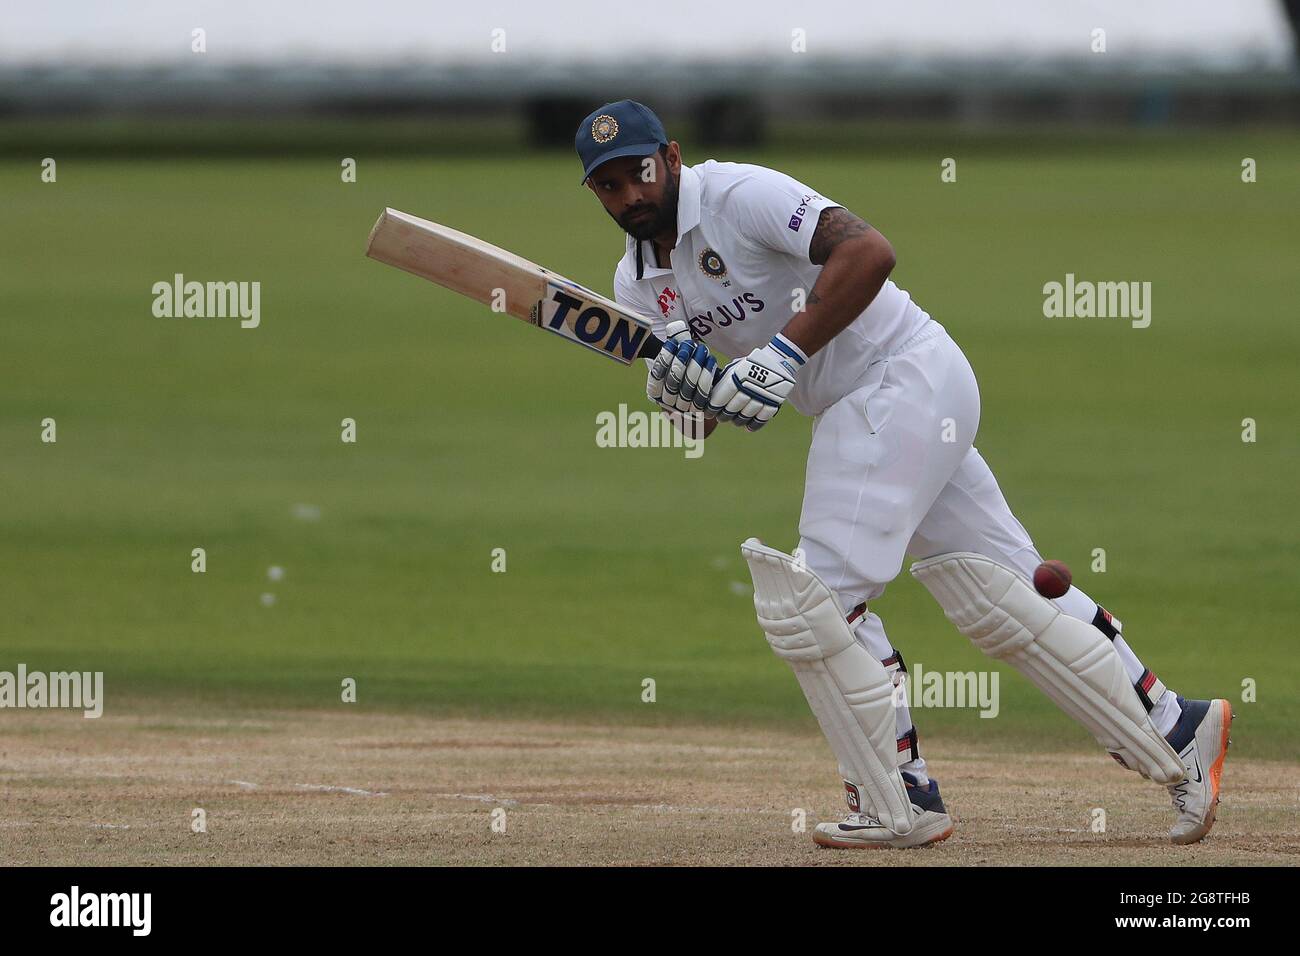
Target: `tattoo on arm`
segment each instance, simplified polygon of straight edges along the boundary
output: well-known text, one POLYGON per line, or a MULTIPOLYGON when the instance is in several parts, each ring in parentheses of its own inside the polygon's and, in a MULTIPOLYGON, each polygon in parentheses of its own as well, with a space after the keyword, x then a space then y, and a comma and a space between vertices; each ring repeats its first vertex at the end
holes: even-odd
POLYGON ((847 239, 866 234, 872 227, 858 216, 841 207, 833 207, 822 210, 810 245, 809 258, 813 264, 824 265, 836 247, 847 239))

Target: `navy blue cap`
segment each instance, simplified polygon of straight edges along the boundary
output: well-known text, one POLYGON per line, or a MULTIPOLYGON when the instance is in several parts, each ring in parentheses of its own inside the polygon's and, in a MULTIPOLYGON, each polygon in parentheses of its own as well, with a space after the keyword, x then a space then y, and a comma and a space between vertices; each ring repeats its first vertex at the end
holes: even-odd
POLYGON ((575 136, 575 148, 584 167, 584 183, 596 167, 611 159, 627 156, 649 156, 668 143, 664 127, 654 112, 642 104, 631 100, 622 100, 601 107, 587 116, 580 125, 575 136))

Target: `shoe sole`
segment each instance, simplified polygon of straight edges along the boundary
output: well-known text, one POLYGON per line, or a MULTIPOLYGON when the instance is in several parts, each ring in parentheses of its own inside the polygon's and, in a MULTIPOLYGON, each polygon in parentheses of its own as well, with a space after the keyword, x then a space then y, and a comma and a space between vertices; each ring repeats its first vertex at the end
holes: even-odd
POLYGON ((1230 737, 1231 723, 1235 716, 1228 701, 1222 699, 1221 706, 1223 725, 1221 732, 1219 756, 1209 770, 1209 775, 1213 799, 1204 824, 1198 829, 1176 837, 1171 837, 1171 842, 1177 845, 1189 845, 1200 841, 1206 837, 1214 825, 1220 796, 1222 770, 1231 741, 1230 737))
POLYGON ((955 826, 950 825, 944 832, 937 836, 917 844, 903 845, 888 843, 870 843, 858 841, 852 842, 840 841, 820 833, 814 833, 813 840, 818 846, 836 849, 869 849, 878 850, 901 849, 917 849, 937 843, 947 839, 954 832, 955 826))

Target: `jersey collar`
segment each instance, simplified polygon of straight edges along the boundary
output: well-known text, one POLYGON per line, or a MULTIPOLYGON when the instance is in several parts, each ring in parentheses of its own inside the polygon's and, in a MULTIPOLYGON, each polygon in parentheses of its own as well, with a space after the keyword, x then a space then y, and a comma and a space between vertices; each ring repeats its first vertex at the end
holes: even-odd
MULTIPOLYGON (((701 187, 700 176, 692 167, 682 166, 679 175, 679 190, 677 216, 677 236, 676 243, 679 244, 687 232, 699 225, 701 218, 701 187)), ((645 250, 645 241, 635 241, 636 279, 644 278, 646 269, 645 250)), ((651 267, 657 272, 666 272, 670 270, 651 267)))
POLYGON ((680 173, 679 184, 678 212, 677 216, 678 230, 677 238, 678 242, 692 229, 699 225, 701 218, 701 182, 699 174, 692 168, 683 166, 680 173))

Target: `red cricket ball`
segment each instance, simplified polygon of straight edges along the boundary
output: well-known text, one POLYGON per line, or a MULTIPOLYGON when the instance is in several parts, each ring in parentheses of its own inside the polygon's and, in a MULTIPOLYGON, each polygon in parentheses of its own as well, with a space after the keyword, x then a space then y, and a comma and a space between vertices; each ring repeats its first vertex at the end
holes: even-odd
POLYGON ((1033 576, 1033 583, 1037 592, 1046 598, 1053 599, 1063 596, 1071 586, 1072 576, 1068 566, 1059 560, 1046 560, 1035 569, 1033 576))

